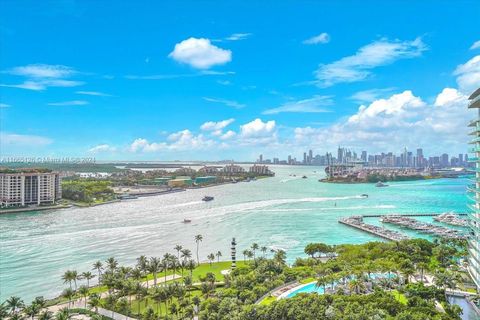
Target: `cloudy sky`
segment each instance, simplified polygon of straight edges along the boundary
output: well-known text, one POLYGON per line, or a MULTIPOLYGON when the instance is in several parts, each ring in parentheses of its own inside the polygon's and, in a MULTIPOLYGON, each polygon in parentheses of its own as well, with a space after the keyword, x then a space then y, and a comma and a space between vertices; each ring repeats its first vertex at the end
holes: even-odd
POLYGON ((266 157, 294 155, 300 158, 304 149, 313 149, 316 154, 332 151, 339 145, 372 152, 393 151, 423 147, 427 154, 444 152, 455 153, 467 151, 466 123, 475 115, 466 108, 466 97, 480 85, 480 31, 478 24, 479 1, 391 1, 388 5, 383 1, 188 1, 1 1, 0 16, 0 121, 1 156, 95 157, 102 160, 219 160, 224 159, 255 160, 260 152, 266 157))

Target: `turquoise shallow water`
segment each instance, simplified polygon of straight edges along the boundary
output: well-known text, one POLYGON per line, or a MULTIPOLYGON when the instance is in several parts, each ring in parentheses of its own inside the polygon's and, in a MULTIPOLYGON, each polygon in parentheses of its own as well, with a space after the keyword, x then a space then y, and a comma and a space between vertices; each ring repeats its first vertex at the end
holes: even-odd
POLYGON ((229 244, 232 237, 237 237, 239 253, 253 242, 273 248, 286 249, 290 262, 297 256, 303 256, 303 247, 310 242, 326 242, 331 244, 358 243, 380 239, 339 224, 337 218, 357 214, 378 213, 382 214, 395 213, 466 211, 466 179, 449 179, 392 183, 386 188, 377 188, 370 184, 328 184, 317 182, 323 175, 323 167, 301 167, 271 166, 277 174, 274 178, 264 179, 249 183, 240 183, 128 201, 90 208, 73 208, 54 211, 0 215, 0 301, 14 294, 29 300, 38 295, 55 296, 65 287, 59 277, 66 269, 75 269, 80 272, 90 270, 93 262, 114 256, 122 263, 133 264, 139 255, 160 256, 167 252, 172 252, 175 245, 180 244, 195 251, 194 235, 202 234, 204 239, 200 246, 200 259, 205 260, 207 254, 220 250, 227 259, 229 252, 229 244), (215 200, 207 203, 200 201, 204 195, 214 196, 215 200), (191 224, 182 224, 184 218, 193 219, 191 224), (362 193, 370 194, 366 200, 360 197, 362 193), (308 179, 300 179, 305 174, 308 179))

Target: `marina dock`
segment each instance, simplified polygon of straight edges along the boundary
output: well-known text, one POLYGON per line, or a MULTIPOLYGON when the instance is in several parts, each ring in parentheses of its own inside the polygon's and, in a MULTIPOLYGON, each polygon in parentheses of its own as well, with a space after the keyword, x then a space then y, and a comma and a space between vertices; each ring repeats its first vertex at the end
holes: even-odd
POLYGON ((391 241, 397 241, 406 240, 410 238, 406 235, 396 231, 387 229, 382 227, 375 226, 370 224, 363 223, 363 216, 350 216, 352 217, 341 218, 338 222, 374 235, 391 241))
POLYGON ((403 216, 397 215, 385 215, 379 220, 383 223, 388 223, 419 232, 429 234, 440 237, 444 238, 457 239, 465 239, 466 235, 459 230, 441 226, 429 223, 421 222, 417 220, 410 217, 403 216))
MULTIPOLYGON (((439 216, 443 214, 444 213, 408 213, 406 214, 395 214, 396 216, 415 217, 420 217, 425 216, 423 217, 435 216, 439 216)), ((386 215, 378 214, 368 214, 366 215, 362 215, 363 218, 380 218, 386 215)), ((456 215, 461 216, 467 216, 467 213, 455 213, 456 215)))

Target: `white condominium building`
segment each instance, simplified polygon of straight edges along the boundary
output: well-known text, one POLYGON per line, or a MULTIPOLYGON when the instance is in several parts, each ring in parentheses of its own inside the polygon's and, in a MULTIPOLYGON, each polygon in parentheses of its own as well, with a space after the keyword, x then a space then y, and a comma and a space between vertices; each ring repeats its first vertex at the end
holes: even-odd
POLYGON ((473 127, 471 134, 473 137, 470 143, 474 147, 469 151, 475 155, 467 160, 475 164, 474 170, 475 176, 472 181, 472 185, 468 186, 468 190, 471 194, 470 198, 472 202, 469 206, 471 210, 469 213, 471 232, 468 245, 469 257, 469 265, 468 270, 478 288, 480 289, 480 87, 469 98, 469 108, 476 110, 477 115, 475 119, 469 123, 469 127, 473 127))
POLYGON ((20 171, 15 172, 8 171, 4 173, 0 173, 0 205, 3 207, 20 206, 31 205, 52 204, 61 198, 61 179, 59 173, 51 172, 20 171))

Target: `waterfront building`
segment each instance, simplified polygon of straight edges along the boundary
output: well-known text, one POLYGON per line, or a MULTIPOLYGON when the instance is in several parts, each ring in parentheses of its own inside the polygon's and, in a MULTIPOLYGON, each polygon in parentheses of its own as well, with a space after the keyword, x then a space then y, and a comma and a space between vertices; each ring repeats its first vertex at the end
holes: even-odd
POLYGON ((174 171, 174 175, 179 176, 192 176, 196 174, 196 170, 192 168, 188 167, 183 167, 179 168, 174 171))
POLYGON ((172 179, 168 181, 168 187, 172 187, 170 188, 177 187, 182 187, 191 186, 193 183, 192 179, 189 177, 177 177, 176 179, 172 179))
POLYGON ((468 270, 478 289, 480 289, 480 87, 469 97, 469 103, 468 108, 476 109, 477 115, 475 119, 469 123, 469 127, 473 127, 471 134, 474 138, 469 142, 474 146, 470 151, 475 155, 467 160, 474 164, 475 177, 473 180, 473 185, 468 188, 468 190, 472 195, 471 199, 474 202, 470 205, 471 211, 469 217, 471 229, 471 234, 468 247, 469 255, 469 265, 468 270))
POLYGON ((217 178, 216 176, 203 176, 201 177, 196 177, 195 180, 195 184, 200 185, 211 184, 216 182, 217 178))
POLYGON ((253 173, 257 175, 265 175, 270 176, 268 175, 273 175, 273 173, 269 168, 268 166, 264 165, 259 165, 255 164, 249 168, 249 173, 253 173))
POLYGON ((218 172, 218 167, 214 166, 205 166, 199 169, 199 173, 210 174, 217 174, 218 172))
POLYGON ((8 171, 0 174, 0 205, 4 207, 33 205, 52 204, 61 199, 61 178, 59 173, 55 172, 49 172, 34 170, 22 170, 20 171, 8 171))
POLYGON ((246 170, 242 167, 238 165, 232 164, 225 166, 222 170, 224 173, 230 175, 244 173, 245 171, 246 170))

